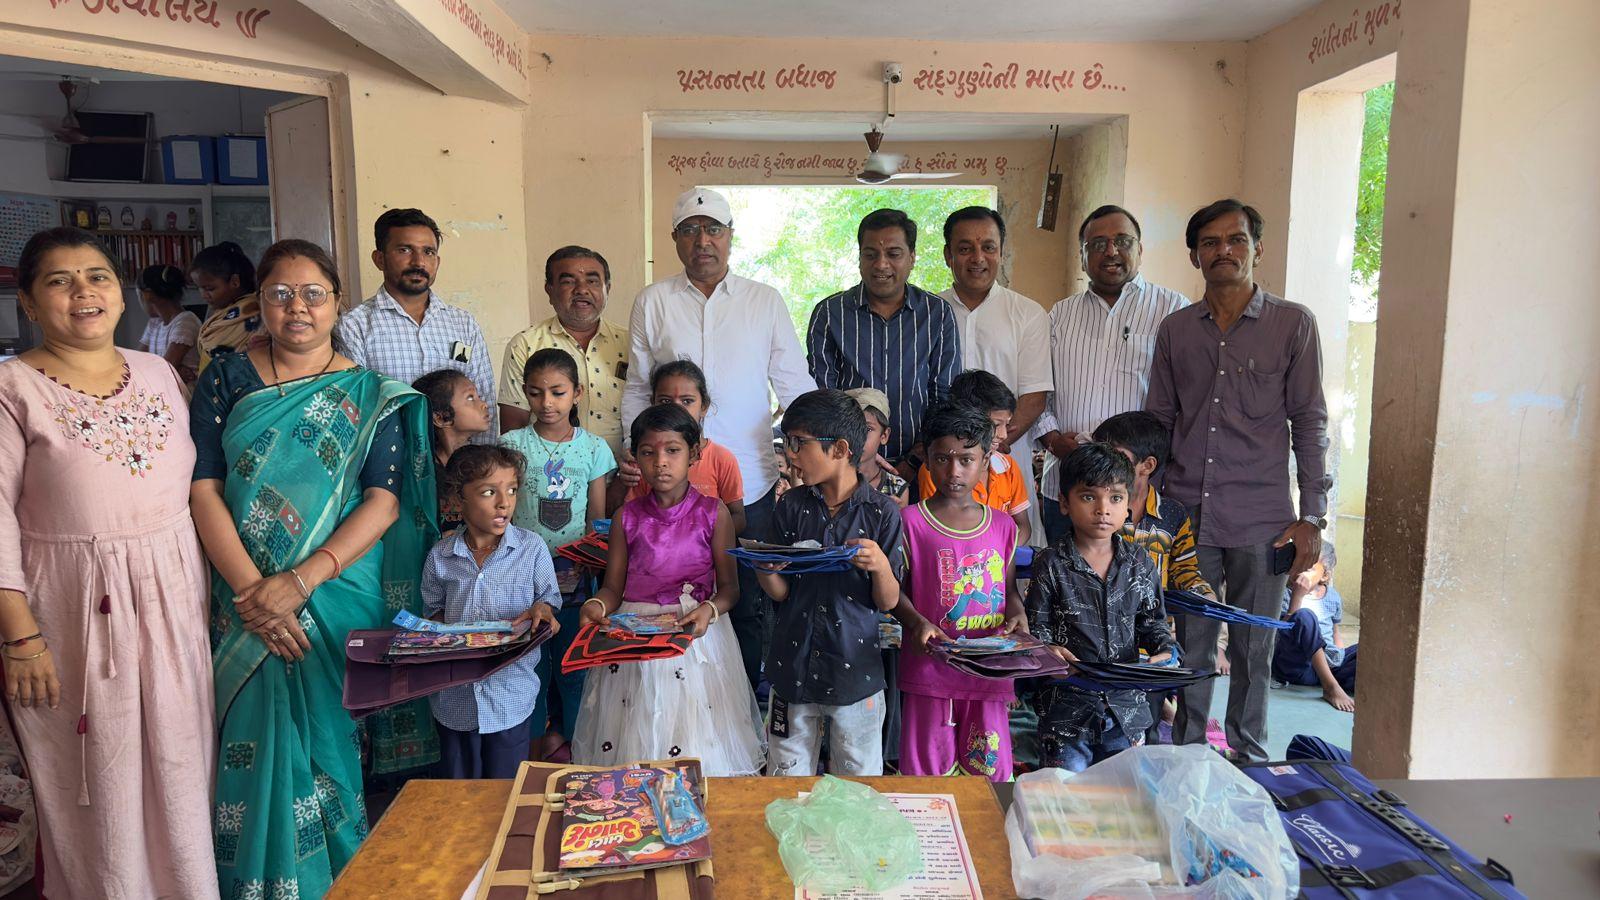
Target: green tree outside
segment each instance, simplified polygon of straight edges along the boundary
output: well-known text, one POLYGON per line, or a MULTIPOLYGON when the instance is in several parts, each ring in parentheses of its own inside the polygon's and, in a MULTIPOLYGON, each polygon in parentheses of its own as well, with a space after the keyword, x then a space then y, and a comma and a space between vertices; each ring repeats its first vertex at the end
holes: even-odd
POLYGON ((1365 93, 1365 115, 1360 159, 1357 214, 1352 282, 1372 293, 1376 292, 1381 263, 1382 237, 1390 126, 1394 95, 1394 82, 1388 82, 1365 93))
POLYGON ((772 285, 783 294, 798 333, 803 337, 813 308, 819 300, 860 282, 856 238, 857 227, 864 216, 882 207, 904 210, 917 224, 916 261, 909 281, 934 293, 950 288, 953 278, 943 259, 943 222, 950 212, 969 205, 995 206, 996 192, 992 187, 974 186, 925 188, 804 186, 715 186, 730 200, 736 236, 730 264, 738 274, 772 285))

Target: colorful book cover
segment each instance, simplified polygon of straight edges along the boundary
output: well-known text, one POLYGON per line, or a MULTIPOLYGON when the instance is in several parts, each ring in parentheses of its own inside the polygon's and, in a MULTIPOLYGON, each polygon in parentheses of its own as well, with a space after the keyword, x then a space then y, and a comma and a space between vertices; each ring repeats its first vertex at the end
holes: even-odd
POLYGON ((529 623, 523 622, 510 632, 491 631, 469 632, 464 633, 417 631, 399 631, 393 635, 387 652, 389 656, 410 656, 427 655, 514 645, 526 641, 530 633, 529 623))
POLYGON ((678 614, 672 613, 645 614, 639 613, 613 613, 608 617, 612 629, 618 629, 638 635, 681 633, 684 629, 678 622, 678 614))
POLYGON ((1158 819, 1140 792, 1132 788, 1096 785, 1082 785, 1044 780, 1028 780, 1016 784, 1015 799, 1020 807, 1022 831, 1033 855, 1051 854, 1071 859, 1084 859, 1101 856, 1130 854, 1165 863, 1169 850, 1158 819))
MULTIPOLYGON (((647 785, 661 774, 661 769, 635 767, 573 773, 564 780, 565 805, 563 810, 559 868, 617 871, 672 865, 710 858, 711 852, 709 835, 676 847, 665 842, 647 795, 647 785)), ((703 803, 703 791, 696 773, 681 769, 677 773, 690 783, 689 788, 703 803)))

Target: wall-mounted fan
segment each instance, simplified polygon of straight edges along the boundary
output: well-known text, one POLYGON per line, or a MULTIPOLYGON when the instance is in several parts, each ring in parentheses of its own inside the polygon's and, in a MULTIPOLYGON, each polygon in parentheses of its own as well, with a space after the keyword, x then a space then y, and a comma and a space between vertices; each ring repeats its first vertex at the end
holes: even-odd
POLYGON ((24 141, 47 141, 69 145, 96 144, 142 144, 153 143, 154 139, 148 133, 141 135, 115 135, 90 133, 82 127, 71 102, 78 89, 76 80, 64 76, 57 85, 64 99, 65 113, 59 120, 44 117, 22 116, 17 117, 34 119, 46 134, 28 135, 0 134, 0 139, 24 141))

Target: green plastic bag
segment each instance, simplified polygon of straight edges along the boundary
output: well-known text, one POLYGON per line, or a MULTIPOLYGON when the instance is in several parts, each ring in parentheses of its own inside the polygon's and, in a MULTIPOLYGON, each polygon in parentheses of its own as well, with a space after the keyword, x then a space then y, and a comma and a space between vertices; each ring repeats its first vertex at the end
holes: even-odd
POLYGON ((911 823, 881 794, 865 785, 825 775, 805 798, 775 800, 766 807, 765 819, 768 830, 776 837, 784 867, 796 887, 827 893, 855 889, 881 891, 900 886, 909 876, 924 870, 919 841, 911 823))

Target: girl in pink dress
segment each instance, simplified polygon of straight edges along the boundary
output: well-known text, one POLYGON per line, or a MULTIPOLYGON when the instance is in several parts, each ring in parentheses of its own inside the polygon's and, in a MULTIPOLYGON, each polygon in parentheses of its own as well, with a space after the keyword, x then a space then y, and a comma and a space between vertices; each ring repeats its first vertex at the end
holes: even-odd
POLYGON ((218 890, 211 838, 210 793, 216 742, 206 604, 206 570, 189 510, 189 482, 195 458, 185 398, 173 368, 159 356, 114 348, 111 337, 124 305, 113 265, 88 233, 62 227, 35 235, 23 249, 18 265, 22 309, 43 330, 43 345, 0 365, 0 636, 4 641, 6 692, 33 784, 41 829, 44 895, 53 898, 216 898, 218 890))
POLYGON ((738 599, 735 563, 727 551, 733 547, 734 529, 725 505, 690 488, 687 475, 701 438, 698 422, 678 405, 648 407, 632 424, 631 442, 650 493, 624 504, 614 517, 609 544, 609 561, 602 589, 582 606, 580 624, 607 624, 611 613, 679 613, 679 625, 696 637, 684 657, 599 667, 588 672, 572 745, 574 764, 607 766, 683 756, 699 758, 708 777, 759 774, 765 760, 760 714, 747 680, 727 612, 738 599))

